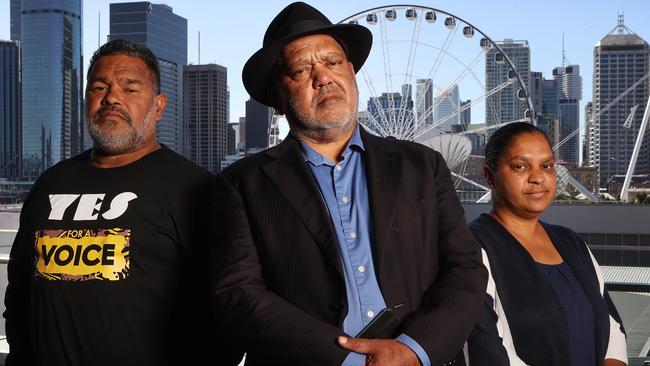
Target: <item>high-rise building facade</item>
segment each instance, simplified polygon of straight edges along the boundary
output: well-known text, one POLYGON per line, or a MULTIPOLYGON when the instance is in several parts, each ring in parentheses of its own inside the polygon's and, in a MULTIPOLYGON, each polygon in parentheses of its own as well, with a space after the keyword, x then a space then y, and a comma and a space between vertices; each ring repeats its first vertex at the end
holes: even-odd
POLYGON ((460 104, 459 89, 457 84, 438 87, 434 98, 434 124, 437 125, 437 128, 445 132, 452 132, 452 126, 456 126, 460 125, 460 104))
POLYGON ((187 63, 187 20, 173 12, 173 8, 163 4, 153 4, 149 2, 131 2, 127 3, 110 3, 110 31, 108 40, 125 39, 137 42, 149 48, 157 57, 160 65, 161 79, 161 92, 167 95, 167 105, 164 115, 157 125, 157 135, 159 141, 178 153, 185 154, 183 143, 183 68, 187 63))
POLYGON ((45 169, 59 161, 77 154, 82 150, 84 125, 82 111, 83 76, 82 33, 82 0, 77 0, 11 0, 10 8, 11 16, 11 39, 19 41, 21 46, 22 122, 22 159, 23 175, 29 179, 34 179, 45 169))
POLYGON ((238 134, 237 145, 236 145, 238 153, 239 152, 245 152, 246 140, 246 118, 245 116, 243 117, 239 117, 238 122, 238 130, 237 128, 238 134))
MULTIPOLYGON (((486 98, 485 110, 486 125, 490 126, 501 123, 519 120, 525 118, 525 112, 528 108, 526 99, 521 97, 518 83, 515 82, 486 98)), ((523 40, 518 40, 506 39, 501 42, 496 42, 497 44, 509 58, 522 79, 525 86, 528 87, 530 75, 530 49, 527 41, 523 40)), ((486 53, 485 76, 485 84, 486 92, 490 92, 502 84, 508 81, 508 74, 510 67, 503 57, 494 46, 486 53)), ((488 130, 488 138, 492 131, 488 130)))
POLYGON ((533 71, 530 73, 528 89, 531 101, 533 105, 534 109, 537 114, 542 114, 543 90, 543 81, 545 80, 542 72, 533 71))
POLYGON ((237 153, 237 136, 238 124, 236 123, 230 123, 227 127, 227 154, 225 155, 233 155, 237 153))
MULTIPOLYGON (((553 146, 559 144, 561 140, 560 135, 560 126, 558 114, 559 96, 559 89, 558 84, 555 79, 545 79, 542 72, 531 72, 529 82, 529 92, 531 101, 536 114, 536 122, 538 127, 544 131, 553 146)), ((554 158, 560 160, 560 153, 556 150, 554 153, 554 158)))
POLYGON ((415 102, 416 116, 416 122, 417 126, 430 126, 433 122, 433 96, 432 79, 416 79, 416 98, 415 102))
POLYGON ((227 68, 214 64, 205 65, 188 65, 184 67, 184 129, 186 157, 213 173, 218 173, 221 168, 221 162, 228 153, 228 132, 229 104, 227 82, 227 68))
POLYGON ((17 178, 21 177, 21 141, 22 134, 21 127, 21 104, 20 67, 20 49, 19 42, 15 41, 0 41, 0 178, 17 178))
MULTIPOLYGON (((594 135, 590 142, 593 146, 587 150, 597 149, 599 153, 590 155, 590 164, 598 168, 600 188, 615 174, 625 174, 629 165, 650 91, 650 80, 647 80, 629 92, 626 96, 606 110, 606 106, 650 71, 650 47, 647 42, 626 28, 620 16, 618 26, 596 44, 594 51, 593 97, 593 114, 598 117, 594 120, 594 135), (628 127, 623 125, 634 107, 636 110, 628 127)), ((648 148, 648 133, 646 135, 639 154, 634 174, 650 174, 650 160, 648 148)))
POLYGON ((272 118, 274 113, 274 109, 262 104, 251 98, 246 102, 245 133, 245 150, 247 154, 256 152, 267 148, 269 143, 269 130, 272 118))
POLYGON ((553 69, 553 73, 557 96, 557 112, 559 123, 559 137, 561 144, 558 150, 559 160, 578 166, 579 162, 579 133, 577 132, 579 125, 580 108, 579 104, 582 97, 582 78, 580 74, 578 65, 566 65, 568 66, 557 67, 553 69))
MULTIPOLYGON (((538 128, 544 132, 548 138, 552 146, 556 146, 560 141, 560 134, 559 119, 555 115, 551 114, 537 114, 536 122, 538 128)), ((559 151, 557 149, 552 152, 555 160, 561 160, 559 155, 559 151)))
POLYGON ((400 136, 404 135, 405 131, 414 131, 415 125, 414 103, 412 97, 412 88, 410 84, 404 84, 402 87, 402 93, 395 92, 391 93, 383 93, 377 97, 370 97, 367 103, 367 113, 362 116, 358 116, 358 120, 362 117, 370 129, 379 133, 384 136, 400 136))
POLYGON ((558 88, 554 79, 545 79, 542 72, 531 72, 528 87, 531 101, 534 109, 537 114, 551 115, 557 117, 558 113, 558 88))
POLYGON ((463 127, 462 126, 462 131, 467 131, 471 122, 471 100, 460 101, 460 123, 463 127))
POLYGON ((595 132, 594 124, 592 119, 593 117, 593 102, 589 102, 585 105, 585 109, 584 120, 585 126, 583 146, 582 166, 592 166, 597 159, 597 155, 598 151, 596 148, 596 144, 593 143, 595 132))
POLYGON ((22 8, 22 0, 10 0, 10 40, 20 41, 21 34, 22 28, 21 24, 22 22, 21 12, 22 8))
MULTIPOLYGON (((546 114, 544 115, 552 116, 557 118, 559 114, 558 109, 558 102, 559 98, 557 85, 554 79, 544 79, 542 82, 542 106, 541 113, 546 114)), ((535 112, 541 112, 536 109, 535 112)))

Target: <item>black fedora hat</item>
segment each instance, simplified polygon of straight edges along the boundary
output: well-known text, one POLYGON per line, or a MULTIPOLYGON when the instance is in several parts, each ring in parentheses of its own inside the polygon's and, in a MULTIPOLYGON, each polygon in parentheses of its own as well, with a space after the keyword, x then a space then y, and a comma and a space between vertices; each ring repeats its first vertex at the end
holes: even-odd
POLYGON ((250 57, 244 66, 242 74, 243 83, 250 96, 259 102, 272 107, 273 103, 269 95, 268 90, 269 77, 276 59, 286 44, 300 37, 315 34, 325 34, 331 36, 344 46, 348 59, 354 66, 355 73, 361 68, 368 56, 372 43, 372 33, 365 27, 355 24, 333 24, 318 10, 303 2, 295 2, 283 9, 273 20, 268 27, 263 40, 263 47, 250 57))

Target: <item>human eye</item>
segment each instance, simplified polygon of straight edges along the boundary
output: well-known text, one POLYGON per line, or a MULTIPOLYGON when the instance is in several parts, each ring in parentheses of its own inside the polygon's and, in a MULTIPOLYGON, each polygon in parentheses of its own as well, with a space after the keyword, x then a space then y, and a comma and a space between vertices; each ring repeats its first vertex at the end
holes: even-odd
POLYGON ((101 84, 94 84, 96 85, 92 85, 89 89, 89 91, 94 92, 98 92, 106 90, 106 86, 101 84))
POLYGON ((524 171, 526 168, 526 164, 522 163, 515 163, 513 164, 512 165, 512 169, 519 172, 520 171, 524 171))
POLYGON ((548 170, 553 170, 555 167, 554 162, 547 162, 542 165, 542 167, 543 169, 548 170))
POLYGON ((306 66, 295 66, 297 67, 293 67, 290 72, 292 77, 295 78, 299 78, 303 77, 308 74, 309 70, 310 69, 306 66))

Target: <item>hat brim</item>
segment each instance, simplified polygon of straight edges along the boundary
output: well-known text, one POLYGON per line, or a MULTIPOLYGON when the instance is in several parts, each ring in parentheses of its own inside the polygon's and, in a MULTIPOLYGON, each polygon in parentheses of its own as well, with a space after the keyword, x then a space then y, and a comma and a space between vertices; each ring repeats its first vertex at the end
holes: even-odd
POLYGON ((251 97, 259 102, 268 106, 274 107, 268 92, 271 72, 277 58, 286 44, 301 37, 316 34, 330 35, 345 45, 348 59, 354 66, 355 73, 359 71, 368 57, 372 44, 372 33, 365 27, 354 24, 333 24, 319 28, 293 34, 277 39, 271 44, 263 47, 250 57, 244 66, 242 73, 242 77, 245 88, 251 97))

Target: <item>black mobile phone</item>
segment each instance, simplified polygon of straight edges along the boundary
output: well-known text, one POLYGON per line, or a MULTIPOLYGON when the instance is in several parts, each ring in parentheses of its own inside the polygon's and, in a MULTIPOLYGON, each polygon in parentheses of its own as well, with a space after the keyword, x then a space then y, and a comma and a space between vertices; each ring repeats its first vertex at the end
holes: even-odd
POLYGON ((395 334, 401 322, 401 320, 395 312, 395 311, 389 308, 385 308, 355 336, 356 338, 379 339, 391 339, 395 337, 395 334))

